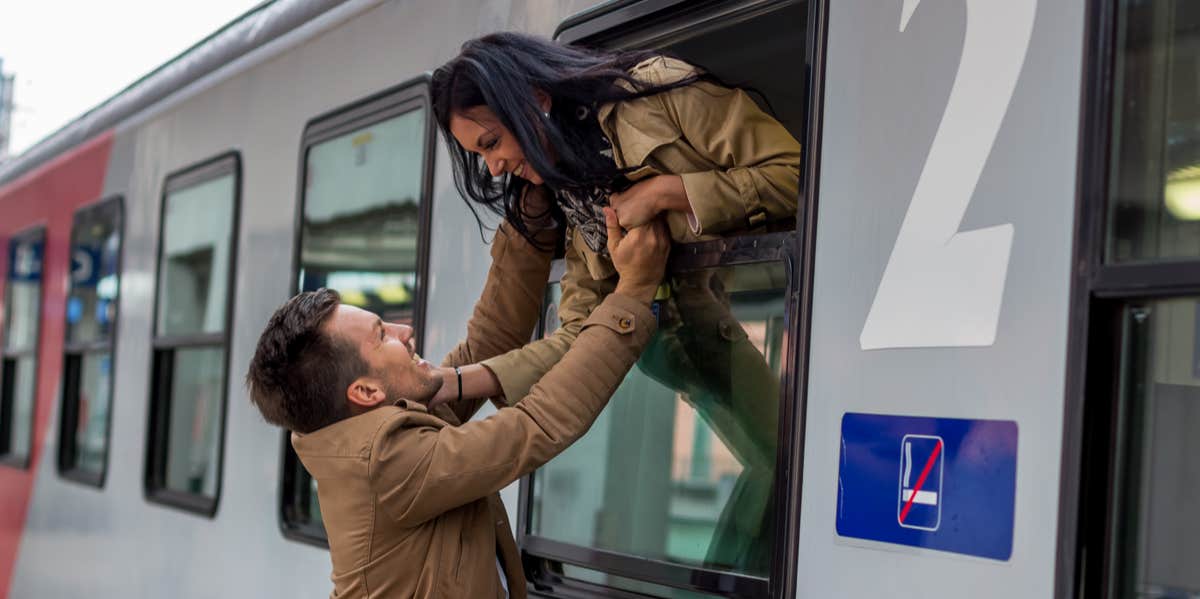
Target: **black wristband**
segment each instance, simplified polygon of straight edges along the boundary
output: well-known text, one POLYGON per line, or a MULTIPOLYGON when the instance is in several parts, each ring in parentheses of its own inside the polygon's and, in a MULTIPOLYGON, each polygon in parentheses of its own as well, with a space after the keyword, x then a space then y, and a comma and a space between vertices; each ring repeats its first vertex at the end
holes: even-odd
POLYGON ((462 376, 460 367, 455 366, 454 370, 456 374, 458 386, 457 395, 457 401, 461 401, 463 399, 462 386, 462 376))

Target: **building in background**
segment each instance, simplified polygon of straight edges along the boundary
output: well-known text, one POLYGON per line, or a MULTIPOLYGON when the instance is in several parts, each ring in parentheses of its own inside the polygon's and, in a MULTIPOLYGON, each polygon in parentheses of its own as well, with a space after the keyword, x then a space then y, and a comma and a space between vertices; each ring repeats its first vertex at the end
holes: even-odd
POLYGON ((0 57, 0 162, 7 158, 9 145, 11 137, 11 120, 13 109, 13 90, 15 77, 4 73, 3 66, 3 59, 0 57))

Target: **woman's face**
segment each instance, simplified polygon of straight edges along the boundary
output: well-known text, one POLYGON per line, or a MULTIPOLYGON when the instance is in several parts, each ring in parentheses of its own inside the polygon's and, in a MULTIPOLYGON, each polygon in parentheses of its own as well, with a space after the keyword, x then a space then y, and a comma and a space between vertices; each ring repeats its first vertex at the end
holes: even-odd
POLYGON ((542 184, 543 180, 526 161, 524 153, 516 138, 500 121, 492 110, 486 106, 477 106, 452 114, 450 120, 450 132, 460 145, 467 151, 481 156, 486 163, 492 176, 497 177, 506 173, 522 178, 536 185, 542 184))

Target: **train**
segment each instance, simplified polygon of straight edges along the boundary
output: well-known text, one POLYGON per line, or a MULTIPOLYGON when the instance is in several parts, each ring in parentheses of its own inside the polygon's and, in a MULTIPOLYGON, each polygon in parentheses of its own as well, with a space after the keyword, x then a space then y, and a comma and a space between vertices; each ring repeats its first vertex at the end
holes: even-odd
MULTIPOLYGON (((414 327, 422 355, 443 356, 463 334, 489 265, 490 216, 481 223, 454 187, 450 157, 430 114, 430 73, 478 35, 511 29, 593 47, 661 49, 749 89, 803 145, 795 228, 763 230, 673 247, 668 278, 699 283, 720 307, 715 332, 754 346, 753 368, 724 355, 659 349, 657 364, 635 368, 590 432, 564 454, 502 491, 534 597, 924 597, 1182 598, 1200 596, 1200 443, 1192 433, 1200 423, 1200 4, 1183 0, 267 0, 0 167, 0 595, 11 597, 316 597, 330 594, 330 563, 316 489, 280 430, 262 421, 241 381, 260 332, 275 308, 298 291, 329 286, 349 302, 414 327), (718 396, 765 385, 772 400, 731 410, 718 396)), ((548 279, 540 335, 556 327, 559 264, 548 279)), ((684 335, 687 295, 660 328, 684 335)))

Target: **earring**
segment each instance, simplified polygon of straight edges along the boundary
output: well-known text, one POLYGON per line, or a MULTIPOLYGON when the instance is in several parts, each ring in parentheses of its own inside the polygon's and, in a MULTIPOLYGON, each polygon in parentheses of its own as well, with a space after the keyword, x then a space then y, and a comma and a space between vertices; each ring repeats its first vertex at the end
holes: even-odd
POLYGON ((547 119, 551 118, 550 117, 550 113, 547 111, 542 113, 544 118, 547 119))
POLYGON ((584 105, 581 105, 576 108, 576 118, 581 121, 587 118, 590 113, 590 111, 588 107, 584 105))

